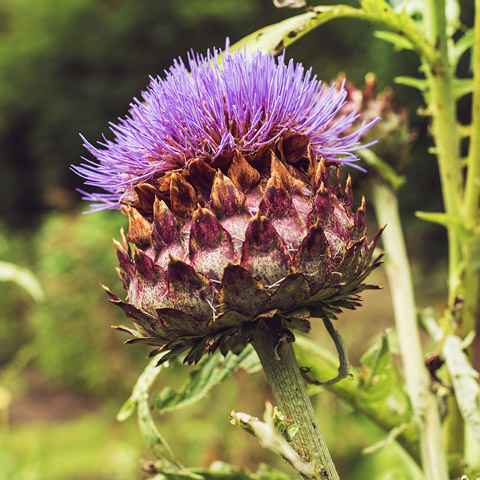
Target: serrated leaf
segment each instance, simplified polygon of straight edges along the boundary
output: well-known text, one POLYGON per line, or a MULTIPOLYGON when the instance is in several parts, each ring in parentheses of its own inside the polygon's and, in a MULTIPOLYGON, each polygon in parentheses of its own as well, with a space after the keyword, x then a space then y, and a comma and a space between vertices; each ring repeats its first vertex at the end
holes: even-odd
POLYGON ((375 31, 374 34, 375 37, 385 41, 391 43, 396 51, 405 50, 413 50, 414 48, 413 44, 407 39, 403 36, 392 32, 386 31, 380 30, 382 31, 375 31))
POLYGON ((171 468, 176 471, 183 468, 168 444, 158 430, 153 420, 148 401, 148 393, 158 375, 163 369, 169 366, 165 363, 157 367, 159 361, 165 353, 154 356, 138 379, 133 389, 132 394, 122 407, 117 415, 117 420, 123 421, 130 417, 137 408, 138 421, 141 433, 149 446, 158 458, 159 458, 171 468))
POLYGON ((418 211, 414 213, 420 219, 441 225, 448 229, 454 230, 457 233, 465 237, 470 237, 473 232, 466 227, 464 222, 461 218, 441 212, 426 212, 418 211))
POLYGON ((147 396, 146 396, 137 402, 137 410, 139 427, 143 437, 155 455, 170 467, 176 470, 182 470, 183 468, 180 462, 178 461, 170 447, 157 428, 153 420, 147 396))
POLYGON ((227 378, 236 370, 241 367, 246 369, 251 372, 259 368, 259 362, 257 356, 252 347, 246 347, 239 356, 230 353, 225 357, 218 352, 204 358, 199 364, 199 368, 191 374, 189 380, 176 391, 169 387, 164 388, 154 399, 154 407, 160 413, 178 409, 194 403, 205 397, 212 388, 222 382, 227 378))
POLYGON ((39 301, 43 300, 45 295, 38 279, 31 271, 27 269, 8 262, 0 261, 0 281, 10 281, 15 283, 29 293, 35 301, 39 301))
POLYGON ((461 338, 450 335, 446 337, 442 352, 445 357, 446 365, 451 377, 458 406, 465 422, 470 428, 476 439, 480 441, 480 395, 479 374, 471 365, 467 355, 464 353, 461 338))
POLYGON ((426 90, 427 86, 427 81, 424 79, 420 79, 415 77, 405 76, 399 76, 394 78, 395 83, 407 86, 418 89, 419 91, 423 92, 426 90))

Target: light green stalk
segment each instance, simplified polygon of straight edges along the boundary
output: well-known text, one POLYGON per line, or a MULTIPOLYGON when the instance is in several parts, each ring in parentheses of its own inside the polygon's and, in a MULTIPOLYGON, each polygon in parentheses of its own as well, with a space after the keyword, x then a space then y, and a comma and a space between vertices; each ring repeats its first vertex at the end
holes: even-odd
POLYGON ((374 204, 379 224, 389 223, 382 236, 382 240, 387 256, 387 274, 393 302, 396 326, 408 393, 411 401, 414 414, 419 430, 422 464, 426 480, 448 480, 447 462, 445 457, 442 433, 436 398, 430 387, 429 375, 424 363, 424 359, 419 334, 411 275, 399 214, 397 198, 390 186, 376 182, 373 186, 374 204))
POLYGON ((468 162, 468 172, 466 180, 464 203, 464 209, 465 217, 471 221, 472 226, 477 225, 479 218, 480 177, 480 0, 475 0, 475 27, 473 53, 473 90, 472 113, 472 123, 468 162))
MULTIPOLYGON (((479 227, 480 215, 479 209, 480 193, 480 0, 476 0, 475 5, 476 14, 473 53, 473 90, 472 113, 472 123, 468 161, 468 169, 466 179, 463 209, 465 223, 468 228, 480 235, 479 227)), ((473 241, 465 244, 465 250, 464 304, 461 329, 460 333, 462 337, 474 330, 479 310, 479 282, 478 259, 475 259, 473 241)))
POLYGON ((311 477, 302 477, 310 480, 317 479, 340 480, 321 432, 296 359, 291 343, 283 342, 276 346, 279 337, 263 325, 258 326, 252 343, 260 359, 264 371, 280 410, 286 417, 299 427, 293 441, 293 445, 297 452, 307 461, 314 465, 317 474, 311 477))
MULTIPOLYGON (((452 73, 448 56, 448 46, 446 29, 445 0, 427 0, 425 14, 425 24, 427 37, 432 45, 437 49, 438 61, 434 63, 430 62, 423 58, 429 88, 426 100, 432 120, 432 130, 439 167, 445 211, 448 215, 459 218, 461 214, 462 182, 461 166, 459 156, 459 144, 457 132, 456 109, 453 88, 452 73)), ((453 307, 460 280, 460 273, 459 268, 461 256, 460 243, 457 233, 452 229, 448 229, 449 249, 449 307, 453 307)))

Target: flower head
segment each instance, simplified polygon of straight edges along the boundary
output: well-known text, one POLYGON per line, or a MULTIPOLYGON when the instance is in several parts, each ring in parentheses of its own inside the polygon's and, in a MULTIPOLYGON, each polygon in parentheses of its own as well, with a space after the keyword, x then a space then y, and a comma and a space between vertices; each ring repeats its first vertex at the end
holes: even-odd
POLYGON ((354 131, 350 130, 358 115, 354 110, 345 115, 339 113, 346 101, 347 93, 345 87, 326 86, 300 64, 294 64, 293 60, 286 62, 284 53, 276 59, 273 55, 260 52, 248 54, 244 51, 229 52, 228 47, 225 53, 214 50, 205 56, 192 54, 188 55, 188 66, 179 58, 167 72, 165 78, 151 78, 151 83, 140 99, 135 99, 127 116, 111 127, 115 137, 112 141, 105 138, 97 147, 85 140, 86 147, 97 161, 85 159, 86 163, 73 167, 74 171, 86 180, 85 184, 103 189, 104 193, 83 193, 85 200, 93 201, 92 210, 116 208, 135 199, 135 186, 145 183, 155 185, 159 177, 169 170, 187 167, 192 160, 200 158, 215 169, 230 161, 235 150, 250 159, 276 148, 282 140, 294 136, 298 159, 307 156, 307 145, 318 156, 330 161, 351 163, 357 160, 354 152, 363 147, 359 142, 360 138, 378 119, 362 124, 354 131))
POLYGON ((87 143, 87 147, 99 160, 74 168, 87 179, 87 184, 103 188, 108 193, 84 195, 86 199, 99 203, 95 209, 122 207, 129 219, 128 235, 115 243, 120 265, 119 275, 129 298, 125 302, 105 287, 110 298, 137 326, 137 331, 122 327, 134 336, 133 340, 157 347, 155 352, 168 352, 161 361, 185 351, 187 364, 197 362, 205 352, 240 352, 252 338, 259 324, 267 325, 281 336, 295 328, 308 332, 310 316, 333 317, 344 308, 357 308, 367 275, 381 263, 372 257, 378 236, 371 242, 367 241, 365 201, 355 210, 350 179, 342 189, 338 175, 338 163, 355 161, 360 137, 376 120, 350 131, 358 115, 354 112, 339 116, 347 95, 344 88, 326 87, 299 65, 258 52, 252 55, 240 52, 220 54, 217 50, 205 57, 190 55, 188 68, 178 60, 163 79, 153 79, 141 102, 135 101, 127 118, 114 125, 115 141, 105 140, 100 149, 87 143))

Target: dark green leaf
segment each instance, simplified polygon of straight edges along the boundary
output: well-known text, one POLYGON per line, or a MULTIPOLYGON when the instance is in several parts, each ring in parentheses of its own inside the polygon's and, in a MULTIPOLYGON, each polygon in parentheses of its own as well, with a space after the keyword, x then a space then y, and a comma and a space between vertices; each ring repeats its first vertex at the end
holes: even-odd
POLYGON ((258 368, 259 362, 255 352, 251 347, 247 347, 239 356, 230 353, 225 357, 218 352, 204 358, 199 364, 199 368, 191 374, 189 380, 176 391, 168 387, 164 388, 154 399, 154 403, 155 409, 162 413, 181 408, 196 402, 205 397, 213 387, 222 382, 236 370, 241 367, 249 371, 252 371, 258 368))

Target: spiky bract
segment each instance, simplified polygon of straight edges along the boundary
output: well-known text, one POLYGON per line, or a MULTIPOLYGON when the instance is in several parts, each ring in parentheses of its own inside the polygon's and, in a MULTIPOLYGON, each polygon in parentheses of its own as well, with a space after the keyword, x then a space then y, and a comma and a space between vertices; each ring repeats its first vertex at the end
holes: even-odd
MULTIPOLYGON (((121 243, 115 242, 121 267, 120 276, 129 296, 129 303, 122 301, 107 289, 113 303, 119 305, 140 328, 140 332, 127 329, 135 338, 129 342, 142 342, 159 347, 154 352, 169 351, 162 361, 187 349, 186 363, 197 362, 203 354, 218 350, 240 352, 251 339, 259 321, 267 322, 271 328, 288 333, 291 329, 309 330, 309 316, 334 316, 344 308, 354 308, 360 304, 359 292, 369 287, 362 282, 380 263, 378 258, 372 262, 372 255, 378 235, 371 244, 367 241, 365 203, 354 212, 350 180, 343 192, 337 178, 331 186, 328 168, 309 151, 309 171, 314 172, 311 183, 302 183, 291 174, 296 172, 272 153, 261 171, 255 170, 240 153, 235 155, 226 175, 219 169, 201 177, 204 182, 209 177, 211 184, 202 189, 191 184, 195 177, 186 170, 168 175, 168 196, 149 190, 150 197, 141 193, 142 208, 125 207, 130 223, 129 235, 121 243), (146 214, 149 197, 152 211, 146 214), (134 243, 133 254, 128 242, 134 243)), ((199 160, 198 169, 211 168, 199 160)))

